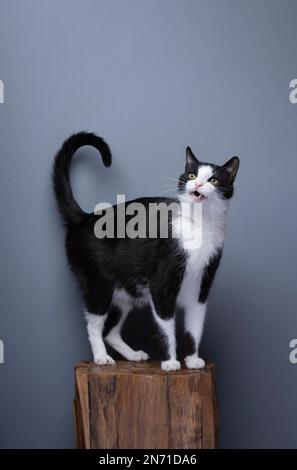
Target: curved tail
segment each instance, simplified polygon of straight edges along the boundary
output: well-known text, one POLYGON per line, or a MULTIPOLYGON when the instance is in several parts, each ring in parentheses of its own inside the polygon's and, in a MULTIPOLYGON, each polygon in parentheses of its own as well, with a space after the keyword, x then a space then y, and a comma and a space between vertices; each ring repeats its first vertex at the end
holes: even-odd
POLYGON ((53 183, 56 199, 58 203, 59 210, 66 224, 72 226, 80 223, 86 214, 80 207, 74 198, 70 182, 70 168, 73 155, 80 147, 87 145, 95 147, 100 152, 103 162, 106 167, 110 167, 112 160, 112 156, 109 147, 105 141, 101 138, 92 133, 82 132, 71 135, 66 141, 65 141, 55 157, 53 168, 53 183))

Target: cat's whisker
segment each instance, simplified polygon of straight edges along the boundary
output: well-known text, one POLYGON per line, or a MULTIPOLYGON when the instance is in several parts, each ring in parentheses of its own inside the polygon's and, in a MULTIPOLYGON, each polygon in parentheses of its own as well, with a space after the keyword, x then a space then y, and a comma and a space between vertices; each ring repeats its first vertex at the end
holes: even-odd
POLYGON ((167 184, 169 185, 159 185, 154 187, 163 188, 175 188, 176 190, 177 186, 178 185, 171 185, 167 184))
POLYGON ((170 176, 161 175, 162 178, 164 178, 178 182, 179 180, 179 178, 170 177, 170 176))
POLYGON ((172 193, 176 192, 175 193, 177 192, 176 188, 170 188, 172 189, 167 189, 160 192, 160 194, 168 193, 169 192, 174 192, 172 193))
POLYGON ((178 185, 176 184, 159 184, 154 187, 156 188, 162 188, 160 189, 164 188, 167 189, 165 188, 170 188, 177 189, 178 187, 178 185))

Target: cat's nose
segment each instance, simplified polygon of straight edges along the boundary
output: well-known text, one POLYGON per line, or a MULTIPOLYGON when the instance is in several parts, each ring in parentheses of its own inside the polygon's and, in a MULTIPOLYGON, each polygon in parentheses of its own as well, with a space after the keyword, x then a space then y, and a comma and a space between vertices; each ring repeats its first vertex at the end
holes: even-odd
POLYGON ((203 184, 198 181, 196 181, 195 184, 195 186, 197 189, 203 186, 203 184))

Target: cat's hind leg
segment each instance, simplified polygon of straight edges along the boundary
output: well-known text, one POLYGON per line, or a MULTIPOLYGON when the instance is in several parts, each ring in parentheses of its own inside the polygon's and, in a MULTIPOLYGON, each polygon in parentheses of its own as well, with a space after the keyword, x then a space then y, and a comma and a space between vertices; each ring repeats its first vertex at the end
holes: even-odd
POLYGON ((105 338, 106 342, 115 350, 119 353, 125 358, 130 361, 145 361, 149 358, 148 354, 143 351, 135 351, 122 339, 121 332, 122 327, 132 307, 133 302, 128 294, 122 289, 115 292, 113 298, 113 303, 118 309, 120 313, 119 319, 117 323, 109 332, 105 338))
POLYGON ((85 318, 87 322, 87 328, 89 341, 91 346, 95 363, 101 365, 114 365, 115 363, 114 359, 108 355, 106 349, 102 336, 104 325, 108 314, 96 314, 85 311, 85 318))
POLYGON ((94 362, 100 365, 114 365, 115 361, 107 353, 103 338, 103 330, 107 317, 112 298, 112 286, 99 275, 93 277, 91 280, 81 275, 80 278, 80 282, 84 281, 83 290, 86 308, 85 311, 85 317, 87 324, 87 329, 89 341, 92 349, 94 362))

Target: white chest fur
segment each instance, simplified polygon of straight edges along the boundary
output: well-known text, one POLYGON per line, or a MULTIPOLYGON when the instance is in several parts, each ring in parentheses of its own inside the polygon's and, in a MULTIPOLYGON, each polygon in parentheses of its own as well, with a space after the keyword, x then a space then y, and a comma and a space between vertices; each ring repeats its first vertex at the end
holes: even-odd
POLYGON ((184 276, 178 298, 178 303, 182 306, 188 305, 189 303, 196 302, 199 296, 200 285, 204 269, 211 259, 223 246, 225 238, 225 233, 226 217, 228 206, 228 201, 217 201, 215 205, 206 203, 201 207, 199 204, 200 216, 196 214, 193 218, 189 217, 189 211, 182 203, 180 213, 175 223, 179 227, 180 243, 187 255, 187 262, 184 276))

